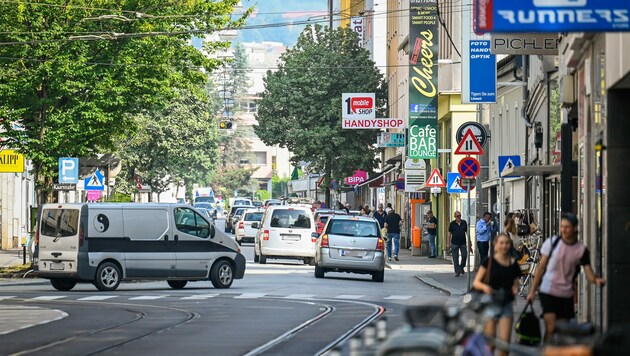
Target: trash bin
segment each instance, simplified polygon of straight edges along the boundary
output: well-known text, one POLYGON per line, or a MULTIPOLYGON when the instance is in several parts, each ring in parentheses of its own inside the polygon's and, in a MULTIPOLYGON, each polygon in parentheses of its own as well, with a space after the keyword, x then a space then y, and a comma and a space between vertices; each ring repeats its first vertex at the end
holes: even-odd
POLYGON ((413 247, 416 248, 420 248, 421 246, 421 237, 422 229, 416 226, 415 225, 412 229, 412 239, 413 247))

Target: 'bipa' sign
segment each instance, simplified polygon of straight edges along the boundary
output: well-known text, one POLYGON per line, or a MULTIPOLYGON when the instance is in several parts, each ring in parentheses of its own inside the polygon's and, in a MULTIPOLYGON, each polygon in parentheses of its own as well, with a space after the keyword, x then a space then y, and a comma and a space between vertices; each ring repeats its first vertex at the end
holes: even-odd
POLYGON ((345 184, 348 185, 357 185, 362 183, 366 181, 368 178, 367 172, 360 170, 355 171, 355 172, 353 176, 345 178, 345 184))

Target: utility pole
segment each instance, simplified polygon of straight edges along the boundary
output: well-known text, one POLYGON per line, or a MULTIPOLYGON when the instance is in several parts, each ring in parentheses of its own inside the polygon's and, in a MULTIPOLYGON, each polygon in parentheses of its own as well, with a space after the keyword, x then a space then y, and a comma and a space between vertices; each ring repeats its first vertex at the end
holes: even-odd
POLYGON ((333 27, 333 0, 328 0, 328 4, 329 20, 329 26, 332 31, 333 27))

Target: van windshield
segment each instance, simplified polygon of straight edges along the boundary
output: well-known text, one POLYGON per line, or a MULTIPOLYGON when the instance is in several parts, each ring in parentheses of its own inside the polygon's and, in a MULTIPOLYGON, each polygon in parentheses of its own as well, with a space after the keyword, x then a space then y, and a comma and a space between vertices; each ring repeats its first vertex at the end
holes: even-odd
POLYGON ((80 211, 77 209, 44 209, 41 218, 41 223, 40 234, 44 236, 57 237, 62 237, 75 236, 78 232, 78 228, 80 211))
POLYGON ((198 196, 200 197, 196 197, 194 201, 196 205, 196 203, 215 203, 215 198, 212 196, 198 196))
POLYGON ((270 226, 278 228, 300 228, 311 229, 311 221, 305 210, 281 209, 273 210, 273 214, 271 218, 270 226))

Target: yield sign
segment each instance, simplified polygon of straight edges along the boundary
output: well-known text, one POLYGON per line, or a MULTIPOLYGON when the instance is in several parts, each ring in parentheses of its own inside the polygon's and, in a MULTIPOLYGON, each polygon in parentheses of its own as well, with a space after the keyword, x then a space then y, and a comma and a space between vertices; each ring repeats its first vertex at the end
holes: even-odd
POLYGON ((446 184, 438 169, 436 167, 432 172, 430 176, 425 184, 426 187, 444 187, 447 185, 446 184))
POLYGON ((467 130, 454 153, 456 154, 471 155, 483 155, 483 150, 476 137, 471 130, 467 130))
POLYGON ((462 177, 467 178, 475 178, 480 172, 480 164, 476 158, 472 157, 466 157, 460 161, 458 166, 458 170, 462 177))

